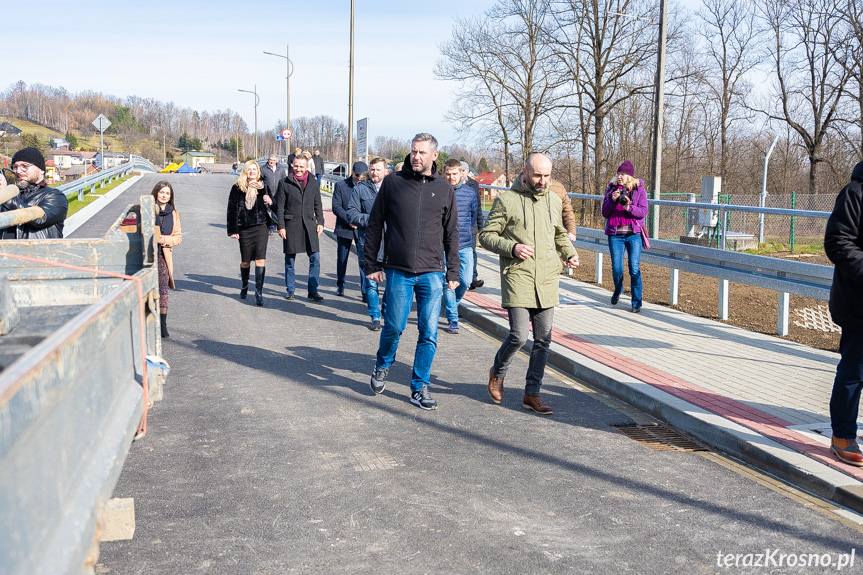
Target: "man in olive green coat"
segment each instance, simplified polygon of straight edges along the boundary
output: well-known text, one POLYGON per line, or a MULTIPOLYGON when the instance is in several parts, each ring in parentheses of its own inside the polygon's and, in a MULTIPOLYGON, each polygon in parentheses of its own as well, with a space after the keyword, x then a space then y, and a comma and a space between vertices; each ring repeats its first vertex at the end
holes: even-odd
POLYGON ((552 160, 541 154, 532 154, 527 161, 522 174, 516 179, 511 188, 496 199, 480 236, 481 246, 500 255, 502 306, 508 310, 511 331, 498 351, 489 374, 488 392, 495 403, 501 403, 503 396, 503 380, 513 357, 526 341, 528 333, 528 325, 532 324, 534 341, 531 351, 523 401, 523 407, 544 415, 552 414, 552 409, 540 398, 539 393, 551 341, 554 307, 559 304, 558 287, 562 260, 568 268, 578 267, 578 256, 570 242, 562 221, 562 203, 560 198, 548 189, 552 168, 552 160))

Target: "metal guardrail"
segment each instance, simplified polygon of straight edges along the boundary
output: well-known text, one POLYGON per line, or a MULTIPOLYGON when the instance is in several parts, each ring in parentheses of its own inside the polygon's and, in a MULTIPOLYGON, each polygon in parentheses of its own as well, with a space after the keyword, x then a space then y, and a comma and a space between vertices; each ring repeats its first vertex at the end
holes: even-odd
MULTIPOLYGON (((20 314, 20 324, 0 340, 0 572, 10 575, 39 574, 81 574, 101 531, 103 505, 109 500, 144 411, 142 342, 148 354, 159 355, 157 267, 155 263, 154 208, 152 197, 143 196, 140 208, 130 206, 102 238, 2 242, 1 252, 134 276, 141 280, 146 309, 144 325, 138 320, 140 312, 137 283, 118 278, 0 256, 0 276, 8 276, 8 285, 20 314), (137 209, 140 223, 136 233, 124 233, 119 228, 126 213, 137 209)), ((161 376, 147 369, 151 401, 161 398, 161 376)))
POLYGON ((102 187, 118 179, 127 175, 133 171, 139 171, 158 172, 159 170, 148 160, 139 156, 131 155, 129 161, 110 169, 101 171, 95 174, 61 185, 57 189, 64 193, 67 197, 77 193, 78 200, 82 202, 87 189, 94 192, 97 187, 102 187))
MULTIPOLYGON (((642 250, 641 261, 666 267, 671 271, 669 283, 669 305, 676 305, 678 300, 679 270, 717 278, 719 282, 718 318, 722 320, 728 320, 729 286, 730 281, 778 291, 777 335, 788 336, 789 308, 789 294, 793 294, 828 301, 832 281, 833 267, 792 261, 750 254, 724 251, 718 249, 663 240, 651 240, 651 250, 642 250)), ((602 284, 603 255, 608 253, 607 237, 602 230, 578 228, 576 247, 596 252, 595 282, 602 284)))

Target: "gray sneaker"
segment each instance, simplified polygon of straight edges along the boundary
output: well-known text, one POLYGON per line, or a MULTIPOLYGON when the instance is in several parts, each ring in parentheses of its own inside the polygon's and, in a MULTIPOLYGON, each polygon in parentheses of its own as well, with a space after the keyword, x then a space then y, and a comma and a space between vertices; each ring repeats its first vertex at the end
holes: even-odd
POLYGON ((412 392, 410 401, 422 409, 427 410, 433 410, 437 409, 437 404, 435 400, 431 398, 428 390, 428 386, 424 385, 420 390, 412 392))
POLYGON ((370 380, 370 389, 376 394, 381 394, 384 390, 388 373, 388 369, 380 368, 376 366, 370 380))
POLYGON ((368 327, 372 331, 379 331, 382 329, 381 322, 379 319, 376 319, 372 320, 368 327))

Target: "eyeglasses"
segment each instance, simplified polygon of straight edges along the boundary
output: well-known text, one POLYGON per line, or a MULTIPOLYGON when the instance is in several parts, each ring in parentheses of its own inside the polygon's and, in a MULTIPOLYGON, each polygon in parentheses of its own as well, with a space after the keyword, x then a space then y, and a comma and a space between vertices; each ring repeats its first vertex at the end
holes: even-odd
POLYGON ((19 162, 17 163, 12 165, 11 168, 14 171, 25 171, 29 169, 29 168, 34 165, 27 163, 23 162, 19 162))

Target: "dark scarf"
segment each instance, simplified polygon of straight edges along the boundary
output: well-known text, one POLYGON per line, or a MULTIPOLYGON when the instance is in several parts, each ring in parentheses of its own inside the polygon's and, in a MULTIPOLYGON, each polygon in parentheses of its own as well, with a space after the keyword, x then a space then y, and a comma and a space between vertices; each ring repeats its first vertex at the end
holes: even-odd
POLYGON ((293 175, 294 180, 296 181, 299 186, 302 193, 304 193, 306 187, 308 183, 309 177, 309 173, 310 172, 306 171, 303 177, 298 177, 295 175, 293 175))
POLYGON ((164 210, 159 209, 158 204, 156 206, 158 210, 156 218, 156 223, 160 228, 162 235, 172 235, 174 224, 174 218, 171 213, 174 212, 174 206, 169 203, 166 205, 164 210))

